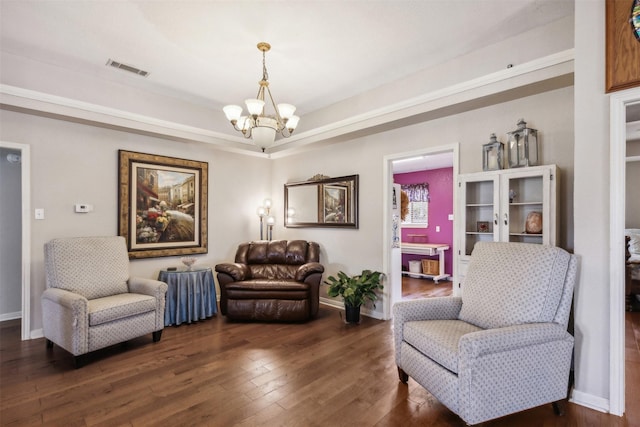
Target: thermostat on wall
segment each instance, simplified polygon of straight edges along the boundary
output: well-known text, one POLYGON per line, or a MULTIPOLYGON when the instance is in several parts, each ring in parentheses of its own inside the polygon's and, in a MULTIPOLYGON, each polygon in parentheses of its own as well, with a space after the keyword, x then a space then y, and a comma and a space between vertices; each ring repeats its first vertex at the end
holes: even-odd
POLYGON ((76 204, 75 207, 75 212, 78 213, 87 213, 93 211, 93 205, 87 204, 76 204))

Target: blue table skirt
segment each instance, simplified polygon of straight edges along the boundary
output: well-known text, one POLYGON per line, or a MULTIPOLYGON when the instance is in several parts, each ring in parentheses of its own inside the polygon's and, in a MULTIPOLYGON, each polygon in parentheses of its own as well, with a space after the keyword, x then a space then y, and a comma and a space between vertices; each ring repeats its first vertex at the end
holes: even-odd
POLYGON ((211 268, 195 268, 190 271, 182 268, 174 271, 161 270, 157 279, 168 284, 165 306, 165 325, 177 325, 201 320, 211 317, 217 313, 216 293, 214 280, 211 268))

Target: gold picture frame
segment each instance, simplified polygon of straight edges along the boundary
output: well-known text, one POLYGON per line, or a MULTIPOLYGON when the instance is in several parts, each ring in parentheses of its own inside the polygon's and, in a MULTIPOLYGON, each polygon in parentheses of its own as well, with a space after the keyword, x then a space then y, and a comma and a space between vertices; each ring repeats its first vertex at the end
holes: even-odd
POLYGON ((207 253, 208 162, 204 162, 128 151, 119 150, 119 200, 118 230, 120 236, 125 237, 130 259, 188 255, 207 253))

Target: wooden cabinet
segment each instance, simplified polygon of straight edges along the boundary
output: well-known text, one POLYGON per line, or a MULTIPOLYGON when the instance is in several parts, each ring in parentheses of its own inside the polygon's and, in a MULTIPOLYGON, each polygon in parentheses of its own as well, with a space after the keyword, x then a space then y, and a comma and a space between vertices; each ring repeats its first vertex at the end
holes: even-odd
POLYGON ((471 253, 476 242, 481 241, 496 241, 534 243, 555 245, 557 236, 556 193, 558 182, 558 171, 555 165, 539 166, 459 175, 459 213, 461 220, 457 222, 456 236, 457 248, 456 252, 459 282, 464 277, 471 253), (540 233, 527 232, 527 219, 538 219, 543 218, 540 233))

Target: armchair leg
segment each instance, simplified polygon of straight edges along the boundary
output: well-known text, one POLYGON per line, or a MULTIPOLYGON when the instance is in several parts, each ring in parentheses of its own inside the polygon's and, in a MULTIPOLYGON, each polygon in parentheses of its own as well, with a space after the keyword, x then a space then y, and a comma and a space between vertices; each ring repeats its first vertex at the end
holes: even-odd
POLYGON ((74 365, 75 369, 78 369, 82 367, 86 364, 88 356, 87 353, 76 356, 74 356, 74 365))
POLYGON ((54 344, 51 340, 47 339, 46 340, 46 348, 48 349, 52 349, 54 344))
POLYGON ((161 337, 163 330, 158 330, 160 331, 155 331, 152 333, 153 337, 153 342, 159 342, 161 339, 161 337))
POLYGON ((560 401, 555 401, 557 402, 552 402, 553 410, 555 415, 558 416, 564 416, 565 413, 564 408, 560 401))
POLYGON ((399 366, 398 369, 398 374, 400 382, 407 385, 409 377, 407 373, 405 373, 399 366))

